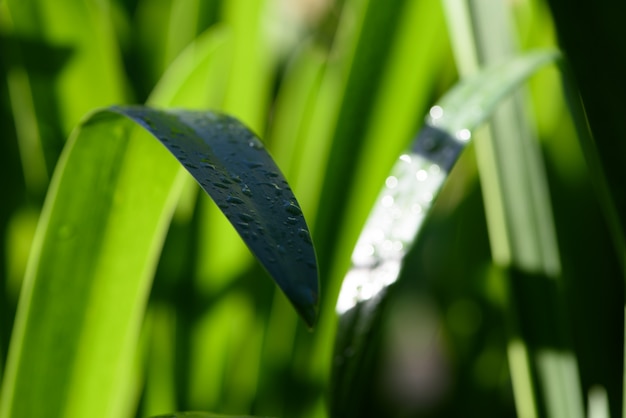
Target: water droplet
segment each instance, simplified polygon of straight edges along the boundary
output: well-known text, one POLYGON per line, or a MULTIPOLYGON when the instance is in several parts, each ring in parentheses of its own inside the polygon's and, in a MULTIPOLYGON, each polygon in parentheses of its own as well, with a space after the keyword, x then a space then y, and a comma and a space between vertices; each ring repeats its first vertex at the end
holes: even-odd
POLYGON ((246 222, 252 222, 254 219, 254 217, 246 213, 239 213, 238 215, 240 219, 246 222))
POLYGON ((245 184, 243 184, 241 188, 241 190, 243 194, 248 196, 252 196, 252 193, 249 187, 245 184))
POLYGON ((266 173, 265 171, 265 175, 268 177, 273 178, 279 177, 279 174, 275 172, 272 172, 268 171, 266 173))
POLYGON ((261 149, 263 148, 263 144, 256 138, 251 138, 248 142, 249 147, 256 149, 261 149))
POLYGON ((470 130, 466 129, 462 129, 456 133, 456 137, 460 140, 464 142, 466 142, 470 140, 471 138, 471 134, 470 130))
POLYGON ((283 207, 284 207, 287 212, 293 215, 302 215, 302 211, 301 210, 294 202, 288 201, 284 201, 283 207))
POLYGON ((297 224, 298 223, 298 219, 294 217, 287 217, 286 223, 293 225, 297 224))
POLYGON ((416 176, 417 180, 422 181, 426 180, 428 176, 428 174, 425 170, 421 169, 417 171, 416 176))
POLYGON ((197 166, 191 163, 185 163, 184 166, 190 169, 194 169, 197 170, 198 168, 197 166))
POLYGON ((263 164, 259 162, 253 161, 247 161, 247 160, 243 162, 250 168, 253 169, 258 168, 263 166, 263 164))
POLYGON ((242 183, 242 182, 241 178, 237 175, 231 175, 231 179, 236 183, 242 183))
POLYGON ((308 244, 312 244, 311 238, 308 231, 305 229, 301 228, 299 229, 298 230, 298 236, 302 239, 308 244))
POLYGON ((222 183, 218 182, 213 182, 212 185, 218 188, 224 189, 228 189, 230 188, 226 185, 222 183))
POLYGON ((385 183, 388 188, 394 188, 396 187, 398 183, 398 179, 394 176, 390 176, 386 179, 385 183))
POLYGON ((229 195, 226 200, 228 203, 235 204, 243 204, 244 202, 243 200, 235 196, 229 195))
POLYGON ((431 118, 433 122, 442 117, 443 117, 444 112, 442 107, 437 105, 431 108, 429 113, 431 118))
POLYGON ((237 226, 238 225, 243 228, 247 228, 249 227, 249 223, 245 222, 237 222, 237 226))
POLYGON ((393 206, 394 202, 394 198, 392 196, 386 195, 388 196, 384 196, 382 200, 382 205, 385 207, 389 207, 393 206))

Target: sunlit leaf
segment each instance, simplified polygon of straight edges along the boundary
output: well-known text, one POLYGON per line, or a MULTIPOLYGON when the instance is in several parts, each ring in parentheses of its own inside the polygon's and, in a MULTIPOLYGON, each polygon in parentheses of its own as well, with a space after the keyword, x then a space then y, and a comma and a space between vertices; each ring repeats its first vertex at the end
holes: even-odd
POLYGON ((345 277, 337 304, 340 321, 335 350, 331 395, 332 417, 357 416, 361 413, 360 391, 367 381, 361 374, 370 349, 389 287, 397 280, 402 269, 404 258, 416 240, 426 217, 454 164, 471 138, 471 132, 493 112, 497 104, 509 93, 544 65, 554 62, 559 54, 541 52, 523 56, 487 70, 453 88, 429 113, 425 127, 419 133, 411 149, 399 157, 385 183, 362 231, 351 257, 352 266, 345 277))

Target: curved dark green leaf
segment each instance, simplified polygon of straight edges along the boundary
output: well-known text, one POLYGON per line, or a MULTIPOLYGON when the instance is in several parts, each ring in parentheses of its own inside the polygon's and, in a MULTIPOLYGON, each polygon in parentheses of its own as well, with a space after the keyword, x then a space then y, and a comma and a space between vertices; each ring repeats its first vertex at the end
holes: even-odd
POLYGON ((139 107, 116 107, 95 112, 72 135, 56 170, 34 243, 23 288, 13 339, 12 354, 5 376, 0 417, 54 416, 79 417, 88 409, 107 410, 107 416, 118 416, 125 399, 116 395, 120 384, 129 378, 135 337, 140 325, 154 270, 169 221, 185 179, 182 166, 148 134, 156 135, 196 177, 211 194, 238 228, 244 238, 312 326, 315 319, 317 288, 315 256, 300 209, 278 170, 253 134, 232 118, 210 113, 175 111, 168 112, 139 107), (84 370, 89 370, 89 380, 83 377, 84 370), (46 346, 45 357, 37 353, 46 346), (31 399, 44 399, 48 402, 32 402, 31 399))
POLYGON ((93 116, 91 120, 110 117, 106 113, 114 112, 125 116, 140 124, 159 140, 192 175, 217 204, 238 232, 246 244, 280 287, 310 327, 314 325, 317 311, 318 293, 318 279, 316 259, 309 232, 301 210, 286 180, 258 138, 246 127, 233 117, 205 111, 159 110, 141 106, 114 106, 93 116))
POLYGON ((394 284, 400 275, 405 257, 417 238, 427 215, 457 159, 471 138, 471 131, 490 116, 500 101, 544 65, 554 62, 560 56, 554 52, 534 52, 486 70, 458 85, 442 98, 439 104, 432 107, 425 126, 419 133, 411 149, 401 155, 392 169, 359 237, 351 258, 352 266, 344 278, 336 309, 340 316, 331 381, 331 417, 359 416, 364 412, 361 400, 364 388, 368 383, 363 372, 372 354, 373 344, 390 286, 394 284))

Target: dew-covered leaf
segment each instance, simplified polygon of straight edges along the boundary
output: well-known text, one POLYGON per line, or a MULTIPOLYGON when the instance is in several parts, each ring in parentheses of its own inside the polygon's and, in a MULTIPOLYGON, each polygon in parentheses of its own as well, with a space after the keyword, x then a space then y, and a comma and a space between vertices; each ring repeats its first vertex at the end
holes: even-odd
POLYGON ((316 259, 309 231, 298 203, 286 180, 258 138, 234 117, 205 111, 159 110, 141 106, 111 107, 108 112, 115 112, 128 117, 141 125, 160 141, 192 175, 201 186, 213 199, 235 228, 250 249, 284 292, 310 327, 314 325, 317 310, 318 284, 316 259))
POLYGON ((352 264, 344 279, 336 308, 340 316, 331 382, 331 417, 358 416, 363 413, 363 403, 359 401, 366 381, 364 373, 367 359, 371 359, 372 343, 375 339, 389 287, 399 278, 405 257, 417 238, 427 215, 457 159, 471 139, 471 131, 488 118, 501 100, 542 67, 555 61, 560 56, 554 52, 536 52, 516 58, 497 67, 488 69, 459 84, 443 97, 430 111, 425 125, 417 136, 412 147, 400 156, 389 174, 356 244, 351 260, 352 264))

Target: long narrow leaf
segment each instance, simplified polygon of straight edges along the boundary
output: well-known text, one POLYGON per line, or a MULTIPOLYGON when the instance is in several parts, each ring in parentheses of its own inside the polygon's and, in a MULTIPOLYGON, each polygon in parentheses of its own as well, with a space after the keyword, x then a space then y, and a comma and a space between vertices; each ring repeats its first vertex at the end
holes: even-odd
POLYGON ((418 135, 411 150, 400 156, 393 168, 362 231, 352 255, 352 266, 344 280, 337 304, 340 321, 335 350, 335 363, 333 372, 331 409, 333 417, 358 416, 360 412, 359 392, 367 381, 359 373, 368 357, 368 349, 389 288, 399 277, 405 256, 417 238, 426 216, 456 160, 471 138, 471 131, 487 118, 506 95, 544 65, 554 62, 558 54, 551 52, 540 52, 520 57, 495 68, 487 70, 460 84, 441 99, 440 104, 432 108, 427 119, 427 124, 418 135))

